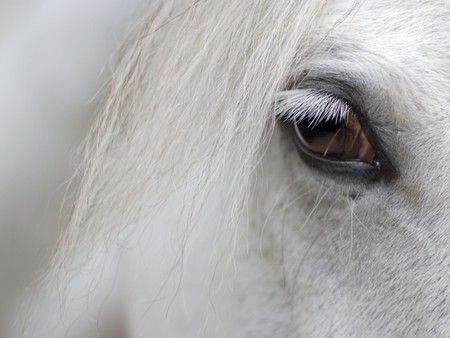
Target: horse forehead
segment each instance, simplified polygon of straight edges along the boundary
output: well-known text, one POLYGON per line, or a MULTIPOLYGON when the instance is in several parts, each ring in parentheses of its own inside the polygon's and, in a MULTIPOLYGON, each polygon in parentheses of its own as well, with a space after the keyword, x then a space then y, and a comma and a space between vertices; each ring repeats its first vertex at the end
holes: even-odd
MULTIPOLYGON (((450 112, 447 108, 450 100, 450 41, 450 2, 434 0, 425 1, 409 0, 367 0, 363 1, 339 0, 326 20, 324 32, 320 33, 326 35, 324 46, 328 58, 343 60, 357 68, 369 70, 388 73, 397 81, 396 85, 401 86, 403 80, 405 89, 397 100, 415 101, 423 110, 415 112, 418 119, 427 120, 434 117, 450 122, 450 112), (430 117, 423 114, 424 110, 434 114, 430 117)), ((387 76, 384 83, 380 75, 380 85, 388 89, 392 84, 387 76)), ((407 118, 412 118, 413 111, 408 111, 407 118)))
POLYGON ((440 68, 444 65, 450 68, 450 41, 448 37, 450 33, 450 1, 412 1, 367 0, 363 1, 357 6, 353 0, 340 0, 335 7, 336 11, 331 15, 328 23, 329 35, 335 38, 336 43, 347 41, 352 42, 364 49, 394 62, 397 60, 403 62, 412 60, 440 68))

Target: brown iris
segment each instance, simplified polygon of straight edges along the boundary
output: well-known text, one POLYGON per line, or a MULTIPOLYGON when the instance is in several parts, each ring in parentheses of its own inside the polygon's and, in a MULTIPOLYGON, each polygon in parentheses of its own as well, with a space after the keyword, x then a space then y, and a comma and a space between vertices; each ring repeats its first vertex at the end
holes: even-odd
POLYGON ((376 166, 375 153, 372 146, 368 140, 355 114, 350 110, 347 114, 344 120, 339 122, 333 121, 320 122, 315 124, 310 120, 305 120, 295 124, 295 130, 301 147, 314 154, 325 159, 340 161, 357 161, 366 163, 376 166))

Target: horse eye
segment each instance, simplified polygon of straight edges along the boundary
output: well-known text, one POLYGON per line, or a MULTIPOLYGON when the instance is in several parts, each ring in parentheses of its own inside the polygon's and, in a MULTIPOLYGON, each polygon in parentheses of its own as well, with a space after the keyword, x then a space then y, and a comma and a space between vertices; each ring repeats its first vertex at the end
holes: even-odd
POLYGON ((295 136, 296 142, 300 149, 307 154, 314 157, 326 160, 345 162, 361 162, 366 163, 372 166, 377 166, 378 162, 376 161, 374 149, 368 140, 357 117, 352 110, 349 110, 342 121, 324 121, 316 123, 310 119, 303 120, 294 124, 295 136))

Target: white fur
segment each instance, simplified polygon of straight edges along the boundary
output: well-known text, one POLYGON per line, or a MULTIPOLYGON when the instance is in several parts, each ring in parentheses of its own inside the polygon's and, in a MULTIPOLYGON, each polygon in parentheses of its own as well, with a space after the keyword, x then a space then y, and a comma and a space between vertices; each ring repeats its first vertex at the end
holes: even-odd
POLYGON ((447 173, 450 161, 449 106, 450 81, 449 4, 444 1, 322 1, 314 0, 241 1, 180 1, 155 2, 140 33, 125 47, 106 96, 85 140, 81 165, 77 172, 80 182, 67 227, 61 237, 40 291, 35 293, 16 328, 25 329, 23 336, 81 337, 117 335, 127 337, 352 337, 449 336, 449 194, 450 182, 447 173), (275 122, 275 116, 293 104, 291 120, 302 114, 325 114, 333 104, 340 118, 349 108, 310 88, 288 93, 284 91, 290 79, 303 76, 346 81, 357 87, 365 110, 398 174, 372 184, 358 180, 358 173, 346 181, 310 166, 298 154, 289 136, 275 122))

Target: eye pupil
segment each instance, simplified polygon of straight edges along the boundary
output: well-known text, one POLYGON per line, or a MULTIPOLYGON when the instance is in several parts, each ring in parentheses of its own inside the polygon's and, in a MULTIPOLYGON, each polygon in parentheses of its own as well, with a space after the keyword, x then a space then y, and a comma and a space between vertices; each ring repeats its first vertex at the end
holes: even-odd
POLYGON ((324 156, 333 157, 341 155, 345 148, 346 132, 344 123, 328 122, 321 122, 314 125, 311 121, 306 120, 297 124, 297 129, 303 141, 306 148, 314 153, 323 155, 324 156))
POLYGON ((362 128, 355 114, 351 111, 349 111, 344 121, 324 121, 317 123, 309 119, 305 119, 295 124, 295 130, 299 145, 312 154, 329 160, 342 161, 359 161, 372 165, 376 165, 375 157, 375 153, 362 128))

